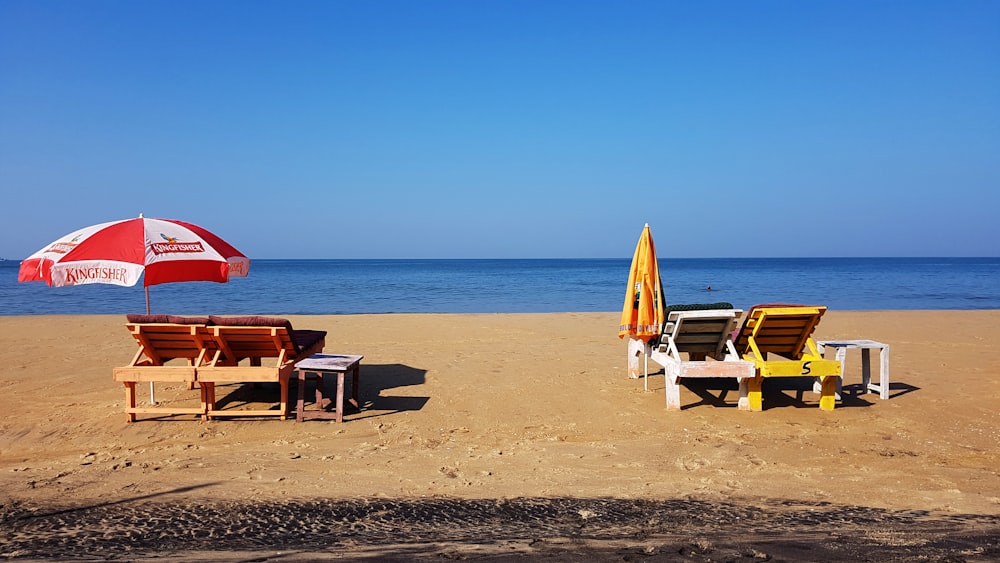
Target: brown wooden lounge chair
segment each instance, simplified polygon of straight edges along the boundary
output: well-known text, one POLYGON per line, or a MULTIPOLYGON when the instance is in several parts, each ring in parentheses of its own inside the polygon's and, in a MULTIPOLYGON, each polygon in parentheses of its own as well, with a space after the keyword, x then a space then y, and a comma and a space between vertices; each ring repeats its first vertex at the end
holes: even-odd
POLYGON ((209 319, 205 317, 184 317, 169 315, 128 315, 127 328, 140 347, 128 366, 113 368, 113 378, 125 386, 125 411, 129 422, 136 421, 136 414, 155 414, 162 415, 185 414, 205 415, 205 394, 200 397, 200 407, 136 407, 136 382, 186 382, 191 390, 197 379, 197 367, 208 364, 216 350, 215 342, 207 326, 209 319))
POLYGON ((206 403, 205 418, 236 416, 269 416, 284 419, 288 412, 288 391, 289 381, 295 362, 316 353, 322 352, 325 345, 325 331, 295 330, 287 319, 254 316, 246 317, 212 317, 209 330, 217 348, 209 364, 198 369, 197 380, 204 390, 206 403), (217 409, 215 386, 220 383, 253 383, 258 382, 277 382, 281 388, 278 409, 261 410, 217 409))

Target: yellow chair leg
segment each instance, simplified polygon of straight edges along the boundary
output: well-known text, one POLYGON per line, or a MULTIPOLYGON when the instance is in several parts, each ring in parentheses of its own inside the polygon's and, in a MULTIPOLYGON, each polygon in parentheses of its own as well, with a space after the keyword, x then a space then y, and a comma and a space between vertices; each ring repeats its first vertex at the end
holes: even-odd
POLYGON ((821 386, 820 410, 833 411, 835 407, 836 401, 837 382, 838 378, 837 376, 823 376, 821 386))
POLYGON ((753 412, 758 412, 762 411, 762 387, 763 377, 758 376, 748 380, 748 394, 747 392, 749 406, 749 410, 753 412))

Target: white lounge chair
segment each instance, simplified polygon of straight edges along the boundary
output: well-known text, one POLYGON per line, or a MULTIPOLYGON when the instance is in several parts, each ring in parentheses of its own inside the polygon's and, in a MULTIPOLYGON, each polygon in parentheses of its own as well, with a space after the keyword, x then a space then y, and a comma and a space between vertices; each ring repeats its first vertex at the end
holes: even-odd
MULTIPOLYGON (((666 307, 666 320, 659 342, 654 344, 649 358, 665 368, 666 408, 672 410, 680 410, 680 381, 686 378, 735 378, 739 384, 740 393, 738 407, 745 411, 748 407, 747 386, 744 382, 756 376, 754 363, 740 359, 730 339, 730 333, 735 329, 742 314, 742 310, 730 308, 699 309, 694 305, 666 307)), ((712 304, 703 307, 710 307, 729 304, 712 304)))

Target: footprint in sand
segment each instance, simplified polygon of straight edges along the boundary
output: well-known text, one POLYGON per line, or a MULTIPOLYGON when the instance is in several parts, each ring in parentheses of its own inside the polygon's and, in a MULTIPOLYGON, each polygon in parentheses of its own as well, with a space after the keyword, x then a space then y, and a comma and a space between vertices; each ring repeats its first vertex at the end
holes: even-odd
POLYGON ((694 471, 708 466, 711 464, 708 460, 701 458, 690 458, 686 459, 681 459, 676 462, 678 466, 687 471, 694 471))
POLYGON ((446 476, 446 477, 454 479, 460 476, 460 471, 456 468, 450 468, 445 466, 440 468, 439 472, 446 476))

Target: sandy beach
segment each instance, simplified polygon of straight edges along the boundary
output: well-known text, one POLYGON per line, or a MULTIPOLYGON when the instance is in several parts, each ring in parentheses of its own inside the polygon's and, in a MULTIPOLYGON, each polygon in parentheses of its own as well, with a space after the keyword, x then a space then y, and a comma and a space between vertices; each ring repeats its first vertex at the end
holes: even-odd
MULTIPOLYGON (((683 387, 681 412, 665 411, 663 374, 654 363, 648 385, 626 376, 626 343, 617 337, 618 313, 290 316, 295 328, 328 330, 326 352, 364 355, 361 371, 362 412, 349 412, 343 423, 233 419, 203 422, 190 415, 126 423, 123 387, 111 379, 112 367, 126 365, 136 350, 122 316, 0 316, 0 556, 11 558, 245 560, 408 559, 420 556, 501 560, 520 557, 547 560, 925 560, 986 561, 1000 559, 1000 311, 831 311, 814 335, 821 339, 871 339, 891 344, 891 398, 860 393, 860 353, 848 353, 843 399, 832 413, 818 410, 818 397, 799 379, 765 382, 763 412, 740 412, 734 384, 709 379, 683 387)), ((277 389, 266 385, 253 388, 219 387, 230 408, 265 408, 276 401, 277 389)), ((158 401, 197 401, 197 393, 181 385, 159 384, 158 401)))

